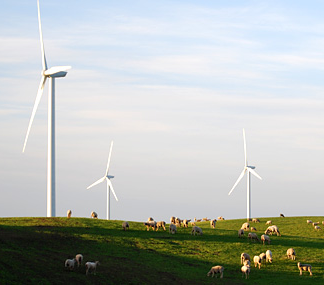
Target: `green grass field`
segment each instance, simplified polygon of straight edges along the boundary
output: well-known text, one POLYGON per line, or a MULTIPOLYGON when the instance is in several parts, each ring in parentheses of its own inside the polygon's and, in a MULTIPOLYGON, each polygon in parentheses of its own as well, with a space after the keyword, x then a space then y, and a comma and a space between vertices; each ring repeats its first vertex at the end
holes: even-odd
POLYGON ((201 236, 191 236, 191 228, 178 228, 177 234, 172 235, 165 231, 147 231, 142 223, 130 222, 130 230, 125 232, 121 228, 122 221, 111 221, 82 218, 0 218, 0 284, 212 284, 324 284, 324 231, 315 231, 313 226, 306 223, 307 219, 323 222, 324 217, 287 217, 285 218, 260 218, 261 222, 251 225, 256 227, 259 239, 267 227, 266 221, 270 219, 280 228, 281 236, 271 236, 271 245, 249 242, 247 238, 239 239, 237 233, 245 219, 218 221, 215 229, 211 229, 208 222, 197 223, 205 233, 201 236), (245 251, 252 257, 268 250, 273 252, 273 263, 264 265, 259 269, 252 266, 249 280, 244 280, 240 271, 240 254, 245 251), (78 253, 84 254, 84 262, 99 260, 101 264, 97 270, 97 274, 85 276, 85 265, 72 271, 65 269, 64 263, 67 258, 72 258, 78 253), (213 265, 224 265, 224 279, 206 277, 207 273, 213 265), (297 261, 312 264, 313 277, 306 272, 299 276, 297 261), (286 250, 292 246, 296 251, 296 261, 286 259, 286 250))

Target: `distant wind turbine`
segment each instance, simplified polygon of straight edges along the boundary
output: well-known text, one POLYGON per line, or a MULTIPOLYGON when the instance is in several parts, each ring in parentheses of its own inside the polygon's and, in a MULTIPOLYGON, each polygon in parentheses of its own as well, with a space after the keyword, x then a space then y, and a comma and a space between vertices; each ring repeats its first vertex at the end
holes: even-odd
POLYGON ((110 188, 112 192, 117 202, 118 200, 118 199, 116 195, 111 182, 110 179, 114 178, 114 176, 109 175, 109 169, 111 156, 113 144, 113 140, 111 143, 109 155, 107 165, 106 171, 104 176, 86 188, 88 189, 106 180, 107 182, 107 220, 110 220, 110 188))
POLYGON ((261 180, 263 179, 254 171, 255 167, 256 166, 252 166, 248 165, 247 158, 246 146, 245 131, 243 127, 244 152, 245 158, 245 162, 243 170, 240 175, 236 182, 230 191, 228 195, 230 195, 234 189, 243 177, 246 172, 247 174, 247 219, 249 220, 251 217, 251 183, 250 181, 251 177, 251 173, 255 176, 261 180))
POLYGON ((39 86, 35 102, 30 120, 28 127, 26 136, 23 148, 24 153, 29 135, 31 128, 39 103, 42 96, 46 80, 49 79, 48 108, 48 154, 47 177, 47 217, 55 217, 56 213, 55 212, 55 78, 64 77, 66 76, 67 72, 72 66, 57 66, 49 68, 47 66, 42 33, 39 0, 37 0, 38 12, 38 16, 40 39, 41 48, 42 56, 42 67, 43 67, 41 80, 39 86))

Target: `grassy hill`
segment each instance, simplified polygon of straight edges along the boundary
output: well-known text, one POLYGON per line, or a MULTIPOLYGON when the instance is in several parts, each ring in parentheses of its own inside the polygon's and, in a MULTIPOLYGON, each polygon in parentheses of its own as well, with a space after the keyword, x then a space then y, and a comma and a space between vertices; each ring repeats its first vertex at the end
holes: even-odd
POLYGON ((218 221, 215 229, 211 229, 208 222, 199 223, 205 234, 201 236, 191 236, 191 228, 180 228, 175 236, 160 230, 156 232, 146 230, 142 223, 130 222, 130 231, 124 232, 121 227, 122 221, 111 221, 82 218, 0 218, 0 284, 166 284, 208 284, 212 283, 225 284, 308 284, 324 284, 324 228, 322 224, 323 231, 315 231, 312 225, 306 223, 307 219, 323 222, 324 217, 288 217, 284 218, 260 218, 261 223, 253 224, 257 229, 258 237, 262 235, 267 227, 264 223, 270 219, 279 227, 282 236, 271 236, 271 245, 248 242, 248 238, 238 239, 237 231, 245 220, 232 220, 218 221), (264 265, 259 269, 252 266, 249 280, 243 279, 240 270, 240 253, 247 252, 252 257, 268 250, 272 250, 274 263, 264 265), (84 266, 71 272, 64 268, 64 263, 67 258, 72 258, 78 253, 82 253, 85 261, 99 260, 101 264, 98 268, 96 275, 86 276, 84 266), (223 280, 207 277, 207 273, 213 265, 223 265, 225 268, 223 280), (298 261, 311 264, 313 268, 313 277, 308 272, 299 277, 298 261), (286 250, 292 246, 296 251, 296 261, 286 260, 286 250))

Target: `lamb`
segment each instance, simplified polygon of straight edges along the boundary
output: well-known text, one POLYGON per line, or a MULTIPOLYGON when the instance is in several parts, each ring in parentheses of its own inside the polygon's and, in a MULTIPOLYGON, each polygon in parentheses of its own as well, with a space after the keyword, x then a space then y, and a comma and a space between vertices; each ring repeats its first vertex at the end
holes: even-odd
POLYGON ((253 260, 256 268, 258 266, 260 270, 262 259, 259 257, 261 256, 254 256, 254 259, 253 260))
POLYGON ((238 237, 240 238, 244 236, 244 231, 245 230, 241 229, 239 230, 238 231, 238 237))
POLYGON ((147 231, 149 231, 151 227, 154 232, 156 229, 156 222, 155 221, 151 221, 149 222, 144 222, 145 227, 146 225, 147 231))
POLYGON ((266 262, 268 262, 272 263, 272 254, 271 250, 267 250, 266 253, 266 262))
POLYGON ((196 233, 202 235, 203 233, 201 228, 197 226, 195 226, 192 228, 191 235, 196 235, 196 233))
POLYGON ((256 218, 254 218, 253 217, 252 222, 256 223, 260 223, 260 220, 256 218))
POLYGON ((300 271, 300 275, 302 275, 302 271, 309 271, 311 277, 313 275, 312 272, 312 266, 309 264, 301 264, 299 261, 297 265, 298 267, 298 268, 300 271))
POLYGON ((257 231, 258 230, 254 227, 250 227, 252 228, 249 230, 253 231, 257 231))
POLYGON ((170 224, 169 229, 169 233, 175 234, 177 232, 177 228, 175 224, 170 224))
POLYGON ((260 242, 259 238, 258 237, 255 233, 251 233, 251 231, 248 235, 248 240, 249 238, 252 242, 252 240, 256 240, 256 241, 260 242))
POLYGON ((72 212, 73 211, 69 210, 67 212, 67 218, 71 218, 72 212))
POLYGON ((245 230, 249 230, 250 228, 250 224, 247 222, 246 222, 242 224, 241 229, 245 230))
POLYGON ((77 262, 78 261, 74 258, 72 259, 67 259, 65 262, 65 267, 71 270, 72 270, 74 269, 77 262))
POLYGON ((128 228, 129 231, 129 223, 126 221, 125 220, 122 224, 122 227, 125 232, 128 228))
POLYGON ((96 212, 92 211, 91 214, 91 218, 97 219, 98 218, 98 214, 96 212))
POLYGON ((241 264, 242 264, 247 260, 251 261, 249 254, 243 252, 241 255, 241 264))
POLYGON ((296 253, 294 249, 293 248, 289 248, 287 251, 287 258, 290 259, 291 258, 293 260, 297 259, 296 258, 296 253))
POLYGON ((77 254, 75 258, 78 265, 79 268, 82 264, 83 260, 83 255, 81 254, 77 254))
POLYGON ((266 254, 264 253, 262 253, 258 256, 261 258, 261 262, 264 260, 266 263, 266 254))
POLYGON ((188 228, 188 225, 191 220, 192 219, 186 220, 188 219, 184 219, 183 222, 183 227, 188 228))
POLYGON ((266 225, 268 225, 272 224, 272 221, 270 220, 266 222, 266 225))
POLYGON ((314 228, 316 230, 321 230, 321 227, 316 225, 314 228))
POLYGON ((159 228, 163 228, 164 232, 166 230, 165 225, 166 225, 165 221, 160 221, 156 223, 156 230, 157 232, 159 228))
POLYGON ((311 220, 307 220, 307 224, 312 224, 313 222, 311 220))
POLYGON ((215 274, 220 273, 220 278, 223 278, 223 274, 224 268, 223 266, 217 265, 218 266, 213 266, 207 274, 207 276, 213 275, 212 276, 212 277, 216 276, 217 279, 217 275, 215 274))
POLYGON ((85 264, 86 270, 86 274, 87 276, 89 272, 91 273, 92 271, 95 275, 96 273, 96 269, 99 264, 100 266, 100 262, 98 261, 94 261, 96 262, 88 262, 85 264))
POLYGON ((245 273, 246 279, 247 279, 249 275, 250 271, 250 266, 243 265, 241 268, 242 275, 242 279, 245 273))
POLYGON ((261 236, 261 240, 263 243, 264 245, 267 240, 268 244, 270 244, 270 237, 269 236, 264 234, 264 235, 261 236))
POLYGON ((217 221, 218 220, 214 219, 210 221, 210 225, 212 229, 213 227, 215 230, 216 223, 217 221))

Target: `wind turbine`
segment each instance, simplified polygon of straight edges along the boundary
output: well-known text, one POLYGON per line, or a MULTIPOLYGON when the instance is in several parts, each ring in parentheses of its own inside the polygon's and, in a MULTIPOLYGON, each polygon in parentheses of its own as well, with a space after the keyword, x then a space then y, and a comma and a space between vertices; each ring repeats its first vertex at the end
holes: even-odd
POLYGON ((45 53, 42 33, 39 0, 37 0, 38 16, 40 39, 42 58, 42 66, 43 68, 41 73, 42 75, 37 94, 35 102, 30 120, 28 127, 26 136, 23 148, 23 153, 25 150, 28 138, 31 128, 39 103, 42 96, 45 84, 47 79, 49 79, 48 106, 48 151, 47 174, 47 217, 55 217, 55 78, 64 77, 66 76, 67 72, 72 66, 57 66, 49 68, 48 69, 45 53))
POLYGON ((114 176, 109 175, 109 168, 112 150, 113 144, 113 140, 111 143, 109 155, 107 165, 106 171, 104 176, 86 188, 88 189, 106 180, 107 182, 107 220, 110 220, 110 188, 112 192, 117 202, 118 202, 118 199, 116 195, 111 182, 110 179, 114 178, 114 176))
POLYGON ((255 167, 256 166, 252 166, 248 165, 247 158, 246 146, 245 131, 243 127, 244 152, 245 158, 244 166, 243 170, 240 175, 236 182, 230 191, 228 195, 230 195, 234 189, 243 177, 246 172, 247 174, 247 219, 248 221, 251 217, 251 183, 250 181, 251 177, 251 173, 255 176, 261 180, 263 179, 254 171, 255 167))

